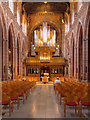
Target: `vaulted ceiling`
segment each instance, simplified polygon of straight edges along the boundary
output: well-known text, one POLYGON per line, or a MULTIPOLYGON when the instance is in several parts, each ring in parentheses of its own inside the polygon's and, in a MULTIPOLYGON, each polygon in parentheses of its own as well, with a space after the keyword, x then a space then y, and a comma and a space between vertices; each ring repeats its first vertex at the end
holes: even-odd
POLYGON ((48 12, 52 12, 63 13, 67 10, 67 6, 69 9, 70 4, 69 6, 69 2, 47 2, 46 4, 43 2, 25 2, 24 1, 23 6, 27 14, 28 16, 28 14, 32 14, 38 12, 43 12, 47 11, 48 12))

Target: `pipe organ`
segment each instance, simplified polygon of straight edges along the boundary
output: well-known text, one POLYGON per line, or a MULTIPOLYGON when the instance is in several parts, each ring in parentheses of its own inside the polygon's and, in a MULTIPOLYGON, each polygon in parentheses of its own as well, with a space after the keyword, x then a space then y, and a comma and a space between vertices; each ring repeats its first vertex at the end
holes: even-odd
POLYGON ((35 46, 41 47, 42 46, 47 45, 48 47, 52 47, 50 46, 55 47, 56 39, 56 30, 49 25, 47 25, 47 22, 44 22, 42 25, 37 28, 34 32, 34 40, 35 46))
POLYGON ((35 51, 36 53, 37 51, 40 61, 43 62, 50 62, 51 56, 52 58, 52 53, 56 53, 55 52, 56 47, 55 49, 56 45, 56 30, 54 28, 47 24, 47 22, 43 22, 43 24, 39 26, 39 27, 34 30, 34 46, 33 44, 35 51))

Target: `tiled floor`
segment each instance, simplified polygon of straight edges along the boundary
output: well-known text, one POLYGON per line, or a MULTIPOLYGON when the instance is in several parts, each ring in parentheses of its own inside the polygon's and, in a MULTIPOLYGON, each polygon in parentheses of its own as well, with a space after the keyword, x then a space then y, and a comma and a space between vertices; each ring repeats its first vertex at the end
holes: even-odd
MULTIPOLYGON (((63 107, 63 101, 61 106, 59 103, 59 102, 56 97, 54 92, 53 85, 42 85, 38 84, 35 88, 33 88, 31 93, 27 100, 25 100, 25 104, 22 103, 22 101, 20 101, 20 107, 18 111, 16 105, 14 105, 14 110, 11 116, 11 118, 63 118, 64 115, 63 110, 64 112, 63 107)), ((78 117, 78 116, 77 112, 75 115, 75 111, 74 108, 67 107, 67 116, 65 116, 69 118, 74 117, 78 117)), ((9 118, 8 113, 8 109, 5 115, 2 116, 5 118, 9 118)), ((83 116, 85 117, 87 112, 88 112, 86 108, 84 111, 84 115, 83 116)))

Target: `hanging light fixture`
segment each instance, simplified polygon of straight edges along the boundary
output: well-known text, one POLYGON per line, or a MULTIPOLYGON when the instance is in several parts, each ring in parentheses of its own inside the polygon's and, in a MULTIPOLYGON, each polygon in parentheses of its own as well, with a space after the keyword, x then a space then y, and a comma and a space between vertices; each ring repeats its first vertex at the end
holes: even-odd
POLYGON ((47 4, 47 1, 44 1, 44 4, 47 4))
POLYGON ((47 13, 47 11, 44 12, 47 13))
POLYGON ((43 2, 45 3, 45 12, 43 13, 47 13, 47 8, 46 10, 47 5, 46 7, 47 1, 43 2))

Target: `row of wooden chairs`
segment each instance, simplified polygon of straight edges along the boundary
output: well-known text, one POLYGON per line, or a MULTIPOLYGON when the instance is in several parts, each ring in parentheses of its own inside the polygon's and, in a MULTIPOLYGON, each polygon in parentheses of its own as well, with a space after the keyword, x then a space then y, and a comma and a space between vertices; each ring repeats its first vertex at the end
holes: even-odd
POLYGON ((34 81, 35 82, 40 81, 40 77, 28 77, 30 76, 26 77, 26 76, 21 79, 23 80, 27 80, 28 79, 30 81, 34 81))
MULTIPOLYGON (((52 82, 53 80, 53 82, 58 78, 56 77, 51 77, 52 78, 50 78, 52 82)), ((65 78, 63 77, 58 77, 60 81, 64 81, 65 78)))
POLYGON ((60 105, 62 102, 62 96, 64 99, 64 117, 66 117, 66 108, 67 104, 69 106, 75 106, 75 113, 77 110, 78 107, 78 115, 81 116, 82 116, 82 105, 86 106, 90 106, 90 101, 89 96, 90 96, 89 92, 90 94, 89 90, 90 92, 89 88, 90 90, 89 85, 89 83, 86 83, 76 82, 70 79, 71 80, 67 79, 69 80, 62 81, 61 84, 57 83, 56 85, 55 83, 55 94, 57 94, 58 99, 60 94, 60 105))
POLYGON ((3 106, 9 105, 9 116, 11 116, 11 112, 13 111, 13 102, 16 101, 17 101, 17 109, 19 109, 20 103, 20 97, 24 98, 23 99, 23 105, 24 103, 25 98, 26 96, 26 100, 29 95, 31 88, 35 86, 36 82, 24 81, 8 81, 6 82, 1 82, 0 85, 2 88, 2 93, 0 90, 0 95, 1 93, 2 97, 0 97, 0 105, 5 105, 3 106))

